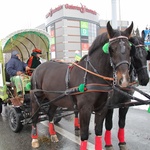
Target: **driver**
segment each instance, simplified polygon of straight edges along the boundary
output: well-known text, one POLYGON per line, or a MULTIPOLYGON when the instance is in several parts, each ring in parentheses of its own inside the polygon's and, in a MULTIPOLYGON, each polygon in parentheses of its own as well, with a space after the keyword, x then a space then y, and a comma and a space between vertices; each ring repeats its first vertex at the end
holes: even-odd
MULTIPOLYGON (((29 68, 31 67, 26 66, 28 65, 22 61, 21 60, 20 54, 17 50, 13 50, 11 53, 11 58, 8 62, 6 68, 7 73, 11 76, 10 77, 11 82, 13 82, 16 88, 18 96, 21 97, 22 97, 24 93, 23 94, 24 88, 22 88, 26 86, 26 82, 24 85, 23 80, 23 78, 28 76, 24 74, 26 73, 25 72, 31 69, 29 68)), ((29 80, 28 81, 29 83, 29 80)))

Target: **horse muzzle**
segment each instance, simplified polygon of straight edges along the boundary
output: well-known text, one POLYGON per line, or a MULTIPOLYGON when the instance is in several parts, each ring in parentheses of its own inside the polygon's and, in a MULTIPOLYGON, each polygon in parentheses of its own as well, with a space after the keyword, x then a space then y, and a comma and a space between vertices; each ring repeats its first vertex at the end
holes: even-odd
POLYGON ((116 84, 121 87, 127 87, 129 85, 130 81, 129 71, 128 68, 125 72, 119 71, 117 71, 116 76, 116 84))

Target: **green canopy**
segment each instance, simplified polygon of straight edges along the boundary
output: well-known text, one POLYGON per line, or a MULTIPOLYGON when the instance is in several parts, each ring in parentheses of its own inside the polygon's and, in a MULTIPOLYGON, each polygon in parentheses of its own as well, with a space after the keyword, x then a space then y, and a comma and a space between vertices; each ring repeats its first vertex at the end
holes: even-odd
POLYGON ((18 50, 20 53, 22 57, 22 60, 25 61, 29 58, 31 54, 33 49, 37 48, 41 50, 42 50, 42 56, 40 56, 44 59, 49 60, 49 55, 50 41, 50 37, 46 31, 39 29, 25 29, 23 30, 19 30, 15 32, 14 32, 9 35, 4 39, 3 39, 2 43, 2 47, 3 53, 9 53, 13 50, 18 50))

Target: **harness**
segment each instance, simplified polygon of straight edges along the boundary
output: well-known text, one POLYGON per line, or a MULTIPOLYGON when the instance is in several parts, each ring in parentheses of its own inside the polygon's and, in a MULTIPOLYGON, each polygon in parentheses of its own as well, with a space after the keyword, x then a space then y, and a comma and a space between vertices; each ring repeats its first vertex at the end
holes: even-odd
MULTIPOLYGON (((77 95, 89 92, 110 92, 113 90, 115 90, 126 96, 127 96, 127 98, 133 99, 137 101, 139 101, 135 103, 133 102, 126 104, 118 104, 116 107, 123 107, 138 104, 140 103, 145 104, 145 102, 144 101, 129 94, 123 91, 124 90, 134 90, 139 92, 145 96, 149 98, 150 98, 150 96, 148 95, 147 95, 138 89, 134 87, 134 88, 130 86, 126 88, 123 88, 123 90, 119 87, 117 87, 115 83, 116 77, 116 68, 121 65, 124 64, 128 64, 126 65, 130 66, 130 63, 129 62, 125 60, 118 63, 114 65, 110 56, 110 62, 113 69, 113 78, 107 77, 100 75, 96 69, 92 64, 90 60, 88 55, 87 55, 84 60, 86 62, 85 64, 85 68, 76 63, 72 63, 72 64, 71 68, 68 64, 68 67, 66 71, 65 81, 66 85, 66 90, 64 91, 48 91, 40 89, 35 89, 31 91, 35 92, 39 92, 40 91, 50 93, 55 93, 60 94, 59 96, 46 103, 42 104, 40 104, 39 103, 37 99, 36 99, 40 109, 41 106, 51 105, 49 104, 57 101, 66 96, 72 97, 73 95, 77 95), (81 84, 77 87, 74 87, 70 88, 69 85, 71 79, 70 78, 70 74, 73 67, 77 67, 85 71, 83 78, 83 84, 81 84), (93 75, 103 79, 108 84, 101 84, 95 83, 87 84, 87 73, 89 73, 93 75), (89 70, 88 69, 89 65, 91 67, 93 71, 89 70)), ((114 38, 109 40, 110 44, 110 45, 116 41, 118 39, 120 39, 120 43, 121 47, 122 47, 123 43, 122 39, 128 39, 128 38, 124 36, 120 36, 116 38, 114 38)), ((120 53, 124 53, 124 49, 122 48, 120 53)), ((116 108, 114 107, 116 106, 111 106, 108 108, 116 108)), ((73 102, 74 105, 76 105, 72 98, 71 98, 73 102)), ((150 101, 146 101, 146 103, 149 103, 150 101)), ((73 107, 76 108, 76 106, 73 107)))

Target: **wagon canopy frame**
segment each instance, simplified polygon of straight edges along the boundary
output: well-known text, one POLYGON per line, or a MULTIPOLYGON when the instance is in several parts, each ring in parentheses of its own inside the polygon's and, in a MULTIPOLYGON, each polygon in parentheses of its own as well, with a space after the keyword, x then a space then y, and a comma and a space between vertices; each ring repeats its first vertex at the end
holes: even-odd
POLYGON ((45 31, 40 29, 36 29, 37 28, 33 29, 25 29, 16 31, 7 36, 4 40, 3 38, 2 47, 3 53, 9 53, 13 50, 18 50, 20 53, 23 61, 25 61, 29 58, 31 54, 33 49, 37 48, 42 50, 42 56, 41 56, 43 59, 50 60, 49 50, 50 48, 50 38, 49 34, 45 31))
POLYGON ((0 102, 1 100, 3 101, 7 100, 8 96, 7 92, 7 88, 5 74, 5 63, 7 63, 6 59, 4 58, 3 54, 5 54, 5 56, 9 56, 7 58, 11 57, 10 54, 12 50, 18 50, 21 55, 21 57, 22 61, 26 62, 31 55, 32 51, 32 50, 36 48, 41 50, 42 51, 41 60, 42 62, 51 60, 50 59, 50 35, 45 31, 41 29, 33 28, 35 29, 26 29, 18 30, 10 34, 0 41, 0 102))

